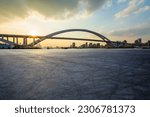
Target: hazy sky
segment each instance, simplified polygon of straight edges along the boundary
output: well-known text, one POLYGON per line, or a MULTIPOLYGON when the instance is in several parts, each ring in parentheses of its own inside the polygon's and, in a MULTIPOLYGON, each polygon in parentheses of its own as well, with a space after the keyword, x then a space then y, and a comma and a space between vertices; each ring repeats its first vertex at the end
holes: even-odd
MULTIPOLYGON (((46 35, 53 32, 65 29, 76 28, 87 29, 95 31, 100 33, 113 40, 122 40, 126 39, 128 42, 132 42, 136 39, 140 37, 145 41, 150 40, 150 0, 0 0, 0 33, 23 34, 30 34, 35 33, 39 35, 46 35)), ((84 36, 87 33, 83 33, 84 36)))

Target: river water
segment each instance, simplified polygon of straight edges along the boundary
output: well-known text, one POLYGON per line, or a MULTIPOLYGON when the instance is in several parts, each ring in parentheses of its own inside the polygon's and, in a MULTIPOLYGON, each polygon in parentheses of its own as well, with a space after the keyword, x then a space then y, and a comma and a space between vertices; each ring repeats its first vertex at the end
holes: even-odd
POLYGON ((23 99, 28 100, 32 99, 35 100, 39 100, 66 99, 70 100, 71 99, 83 100, 88 99, 93 100, 97 99, 99 100, 103 99, 107 100, 114 99, 128 99, 126 100, 135 99, 150 99, 150 50, 134 49, 66 49, 32 50, 21 50, 0 50, 0 99, 5 100, 23 99))

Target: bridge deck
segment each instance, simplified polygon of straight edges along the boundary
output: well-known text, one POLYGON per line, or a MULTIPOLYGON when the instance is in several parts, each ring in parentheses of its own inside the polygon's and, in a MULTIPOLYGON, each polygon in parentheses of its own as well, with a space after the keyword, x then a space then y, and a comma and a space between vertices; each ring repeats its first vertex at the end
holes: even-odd
MULTIPOLYGON (((72 40, 83 41, 87 41, 100 42, 106 42, 106 41, 95 39, 79 38, 73 38, 69 37, 71 38, 65 37, 47 37, 47 39, 55 39, 60 40, 58 39, 63 40, 72 40)), ((35 38, 39 38, 37 39, 42 38, 46 36, 40 36, 36 35, 38 36, 28 35, 22 35, 8 34, 0 34, 0 37, 5 37, 3 38, 7 37, 14 38, 12 37, 19 38, 33 38, 31 39, 35 38)), ((1 39, 1 41, 2 41, 2 40, 1 39)))
POLYGON ((14 38, 12 37, 25 38, 41 38, 45 36, 39 36, 27 35, 22 35, 10 34, 0 34, 0 37, 10 37, 14 38))

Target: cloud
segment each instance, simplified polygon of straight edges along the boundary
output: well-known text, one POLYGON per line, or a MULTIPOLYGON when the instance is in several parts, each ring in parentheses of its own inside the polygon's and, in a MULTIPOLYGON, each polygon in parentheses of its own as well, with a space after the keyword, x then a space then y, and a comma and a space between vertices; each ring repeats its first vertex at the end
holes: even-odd
POLYGON ((47 18, 60 19, 65 19, 70 18, 77 15, 77 14, 81 14, 85 12, 89 14, 91 14, 96 10, 102 7, 108 0, 0 0, 0 11, 1 17, 0 22, 6 22, 15 18, 24 18, 28 17, 31 13, 32 11, 37 12, 47 18))
POLYGON ((150 37, 150 32, 149 34, 150 28, 150 23, 144 23, 139 25, 132 27, 134 28, 129 28, 117 30, 111 32, 111 35, 116 36, 144 36, 149 35, 150 37))
POLYGON ((128 0, 119 0, 116 2, 121 3, 126 2, 128 0))
POLYGON ((135 13, 137 14, 150 10, 150 6, 145 6, 142 8, 138 9, 135 13))
POLYGON ((35 11, 39 13, 47 18, 52 18, 61 19, 61 18, 63 19, 71 16, 77 12, 78 8, 78 0, 58 0, 60 1, 56 0, 26 0, 26 2, 28 6, 30 9, 35 11))
POLYGON ((103 6, 106 1, 110 1, 108 0, 84 0, 82 1, 87 2, 86 10, 89 12, 92 12, 98 9, 98 8, 103 6))
POLYGON ((107 7, 105 8, 110 7, 113 5, 113 1, 111 0, 107 0, 106 5, 105 3, 104 8, 107 7))
POLYGON ((22 0, 11 0, 13 1, 5 0, 0 0, 0 13, 1 15, 0 22, 6 22, 12 20, 13 20, 13 18, 19 17, 23 18, 27 16, 28 16, 28 12, 27 11, 28 9, 24 2, 26 1, 22 0))
MULTIPOLYGON (((122 18, 128 17, 130 15, 134 13, 137 14, 137 13, 141 13, 145 11, 149 10, 149 6, 142 6, 144 2, 144 0, 131 0, 128 5, 129 6, 116 14, 115 15, 115 16, 117 19, 122 18)), ((122 0, 121 1, 119 0, 121 3, 122 0)))

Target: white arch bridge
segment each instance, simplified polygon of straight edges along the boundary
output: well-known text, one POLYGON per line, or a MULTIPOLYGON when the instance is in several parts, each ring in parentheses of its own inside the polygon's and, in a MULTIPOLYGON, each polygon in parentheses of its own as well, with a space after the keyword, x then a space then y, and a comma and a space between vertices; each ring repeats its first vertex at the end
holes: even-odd
POLYGON ((6 34, 0 34, 0 41, 10 45, 19 45, 19 39, 22 39, 23 43, 22 45, 31 46, 31 47, 47 39, 54 39, 67 40, 71 40, 86 41, 102 42, 108 43, 106 44, 110 45, 108 46, 115 47, 115 42, 110 40, 106 37, 104 36, 99 33, 89 30, 85 29, 66 29, 68 30, 63 30, 56 32, 50 34, 45 36, 38 36, 26 35, 22 35, 6 34), (65 33, 67 33, 68 32, 85 32, 90 33, 97 36, 99 38, 97 39, 91 39, 79 38, 75 38, 61 37, 57 37, 57 35, 65 33), (34 41, 32 43, 28 43, 28 40, 31 39, 34 41), (10 39, 11 37, 11 41, 10 39))

